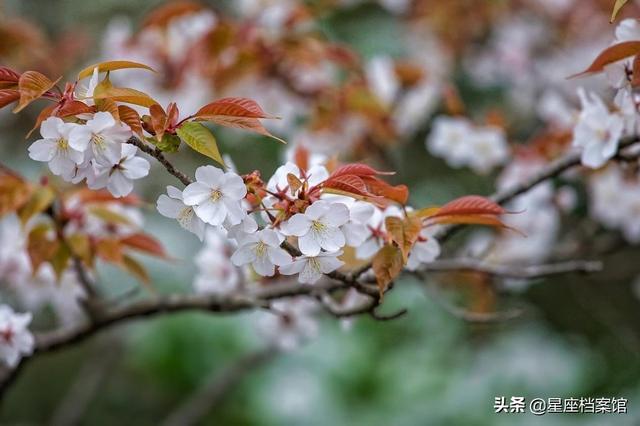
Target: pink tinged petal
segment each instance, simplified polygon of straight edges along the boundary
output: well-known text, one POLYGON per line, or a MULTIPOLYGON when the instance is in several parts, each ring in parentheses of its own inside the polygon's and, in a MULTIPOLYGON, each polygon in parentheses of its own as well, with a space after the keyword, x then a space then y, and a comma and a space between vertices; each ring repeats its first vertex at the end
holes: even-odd
POLYGON ((201 218, 204 222, 214 226, 220 226, 224 221, 227 215, 227 210, 223 203, 219 201, 209 201, 204 203, 196 205, 194 208, 195 213, 201 218))
POLYGON ((302 253, 308 256, 316 256, 320 253, 321 249, 320 245, 313 234, 313 233, 309 232, 303 236, 298 238, 298 245, 302 253))
POLYGON ((304 214, 298 213, 292 217, 286 222, 283 223, 281 227, 283 234, 291 236, 295 236, 300 237, 308 233, 311 226, 311 220, 304 214))
POLYGON ((251 243, 243 246, 239 248, 235 251, 231 257, 232 263, 237 266, 241 266, 255 261, 257 257, 256 250, 256 243, 251 243))
POLYGON ((30 158, 36 161, 46 162, 51 161, 55 154, 57 143, 54 139, 40 139, 31 144, 28 149, 30 158))
POLYGON ((305 216, 312 220, 316 220, 323 216, 328 212, 331 204, 323 200, 320 200, 315 202, 305 210, 305 216))
POLYGON ((341 228, 345 236, 346 244, 355 247, 361 245, 371 234, 370 229, 364 225, 355 223, 347 223, 341 228))
POLYGON ((200 241, 203 241, 204 239, 206 229, 206 225, 201 219, 197 217, 193 217, 191 221, 191 225, 189 230, 193 233, 198 237, 200 241))
POLYGON ((300 258, 290 263, 285 265, 281 265, 279 269, 280 273, 287 275, 293 275, 297 274, 301 272, 305 266, 307 262, 305 258, 300 258))
POLYGON ((599 143, 591 143, 586 146, 583 151, 581 156, 582 164, 588 167, 593 168, 598 168, 602 166, 607 162, 608 158, 604 155, 602 147, 599 143))
POLYGON ((75 169, 75 163, 68 158, 64 156, 60 155, 55 155, 49 163, 49 167, 51 171, 55 175, 66 175, 70 176, 75 169))
POLYGON ((40 133, 43 138, 52 139, 57 139, 61 136, 59 130, 60 124, 65 123, 60 118, 56 117, 50 117, 43 121, 40 128, 40 133))
POLYGON ((317 260, 319 264, 320 270, 323 274, 327 274, 336 270, 344 265, 344 263, 336 257, 332 256, 318 256, 317 260))
POLYGON ((138 150, 136 146, 129 144, 122 144, 120 145, 121 153, 121 158, 124 159, 133 158, 137 154, 137 150, 138 150))
POLYGON ((267 252, 269 259, 273 264, 281 266, 290 264, 292 262, 292 258, 290 254, 283 249, 278 247, 271 247, 267 249, 267 252))
POLYGON ((100 133, 107 140, 113 143, 119 143, 123 144, 132 136, 132 132, 127 126, 123 126, 117 125, 116 126, 106 129, 100 133))
POLYGON ((87 179, 87 184, 89 188, 94 190, 99 189, 106 187, 109 181, 109 171, 110 170, 106 169, 101 171, 95 170, 95 175, 91 179, 87 179))
POLYGON ((327 227, 319 232, 312 231, 312 233, 318 241, 321 247, 327 251, 332 252, 337 251, 345 245, 345 238, 343 232, 338 228, 331 227, 327 227))
POLYGON ((210 198, 212 190, 209 186, 201 182, 194 182, 186 187, 183 192, 183 200, 186 205, 196 205, 202 203, 206 200, 210 198))
POLYGON ((182 191, 177 188, 173 186, 167 186, 167 193, 170 198, 181 200, 183 199, 182 191))
POLYGON ((164 194, 161 194, 157 201, 157 209, 160 214, 166 217, 174 219, 177 218, 180 213, 185 207, 185 206, 181 201, 171 198, 164 194))
POLYGON ((89 145, 91 140, 92 134, 91 130, 86 126, 77 126, 71 130, 69 137, 69 146, 79 151, 85 151, 89 145))
POLYGON ((262 276, 273 276, 275 272, 275 267, 273 263, 269 260, 268 256, 264 255, 265 256, 260 256, 255 259, 252 263, 252 265, 256 273, 262 276))
POLYGON ((235 200, 241 200, 246 196, 247 192, 243 179, 239 176, 233 173, 229 172, 225 174, 223 183, 221 187, 221 191, 225 196, 235 200))
POLYGON ((110 128, 116 124, 115 120, 110 113, 101 111, 94 114, 93 118, 91 120, 87 121, 86 126, 90 129, 92 133, 102 133, 106 129, 110 128))
POLYGON ((342 203, 332 203, 326 214, 322 217, 322 222, 330 226, 334 227, 338 227, 343 225, 348 222, 350 216, 349 211, 346 205, 342 203))
POLYGON ((129 194, 133 189, 133 182, 125 177, 120 171, 116 170, 110 175, 108 185, 107 183, 107 188, 112 195, 116 197, 123 197, 129 194))
POLYGON ((144 177, 148 175, 150 168, 149 162, 145 159, 138 157, 134 157, 126 160, 120 165, 123 167, 123 173, 127 178, 132 179, 139 179, 144 177))
POLYGON ((71 148, 69 148, 66 153, 69 159, 75 163, 73 164, 79 165, 83 163, 85 159, 85 155, 84 153, 71 148))
POLYGON ((195 174, 196 180, 204 183, 213 188, 219 188, 223 182, 224 172, 216 167, 208 165, 210 166, 202 166, 197 168, 195 174))
POLYGON ((121 154, 121 145, 117 143, 109 142, 105 141, 104 143, 100 145, 93 143, 92 148, 93 153, 97 161, 106 164, 111 165, 119 163, 122 157, 121 154))
POLYGON ((311 187, 317 185, 322 182, 326 180, 329 176, 327 169, 323 166, 316 165, 310 168, 307 173, 309 186, 311 187))

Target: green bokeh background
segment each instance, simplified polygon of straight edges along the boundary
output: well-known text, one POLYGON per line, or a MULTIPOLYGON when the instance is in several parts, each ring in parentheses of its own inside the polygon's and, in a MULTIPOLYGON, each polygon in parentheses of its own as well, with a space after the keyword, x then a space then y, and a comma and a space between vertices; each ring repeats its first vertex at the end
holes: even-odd
MULTIPOLYGON (((491 325, 471 325, 449 314, 412 280, 401 280, 385 302, 384 311, 408 306, 409 314, 395 321, 378 322, 366 317, 356 319, 347 331, 335 319, 323 318, 320 337, 296 352, 282 354, 245 377, 202 422, 213 425, 470 425, 631 425, 640 423, 640 323, 639 304, 632 283, 639 269, 637 250, 628 247, 605 258, 606 271, 590 276, 570 276, 537 282, 519 294, 501 295, 501 307, 523 306, 525 314, 515 320, 491 325), (627 397, 630 413, 626 415, 499 415, 492 413, 495 395, 535 397, 627 397)), ((254 314, 224 316, 185 312, 118 326, 73 348, 43 356, 28 366, 2 402, 0 417, 1 424, 48 424, 77 383, 94 371, 105 372, 86 408, 81 425, 155 425, 213 375, 223 373, 236 359, 263 346, 253 330, 254 314)), ((423 145, 425 128, 412 143, 393 150, 388 156, 399 172, 395 179, 410 184, 413 204, 420 207, 470 193, 489 194, 493 190, 491 177, 480 179, 467 171, 454 171, 428 155, 423 145)), ((125 15, 135 21, 160 1, 108 0, 93 2, 78 0, 6 0, 5 15, 29 17, 52 33, 80 27, 96 39, 111 17, 125 15)), ((172 179, 159 171, 139 187, 150 204, 147 210, 147 229, 164 242, 177 261, 170 264, 145 259, 158 292, 189 292, 194 268, 192 259, 199 247, 197 240, 153 212, 153 200, 172 179)), ((323 18, 321 26, 327 37, 348 43, 366 57, 377 53, 402 54, 402 47, 397 44, 399 22, 376 5, 367 4, 323 18)), ((268 177, 278 165, 282 148, 277 143, 235 132, 217 131, 223 151, 230 154, 242 172, 258 168, 268 177)), ((23 135, 34 120, 30 117, 2 121, 2 157, 27 176, 38 177, 45 170, 27 159, 23 135)), ((116 296, 138 285, 111 267, 99 270, 106 293, 116 296)), ((500 91, 483 92, 470 86, 461 93, 470 106, 501 103, 500 91)), ((182 152, 176 162, 190 173, 202 158, 182 152)), ((445 296, 461 303, 455 282, 445 288, 445 296)))

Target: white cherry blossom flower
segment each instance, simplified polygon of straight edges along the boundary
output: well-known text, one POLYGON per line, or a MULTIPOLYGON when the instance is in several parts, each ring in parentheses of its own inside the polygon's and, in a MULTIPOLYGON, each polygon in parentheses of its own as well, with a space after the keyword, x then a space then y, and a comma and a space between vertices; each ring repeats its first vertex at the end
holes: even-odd
MULTIPOLYGON (((295 163, 291 162, 287 162, 276 170, 274 174, 267 183, 267 188, 269 191, 276 192, 283 190, 289 186, 287 177, 290 173, 302 181, 304 178, 301 171, 295 163)), ((309 187, 312 187, 322 182, 328 178, 329 174, 326 168, 321 165, 313 165, 305 174, 309 187)))
POLYGON ((241 203, 247 192, 243 179, 233 172, 225 172, 213 166, 202 166, 197 169, 195 175, 197 181, 187 186, 183 192, 183 199, 186 205, 193 206, 196 215, 206 223, 216 226, 221 226, 226 220, 229 225, 235 225, 241 222, 246 215, 241 203))
POLYGON ((623 133, 625 125, 623 117, 616 113, 611 113, 600 98, 592 93, 588 94, 583 90, 578 91, 582 106, 578 122, 574 128, 572 145, 582 149, 581 161, 584 166, 591 168, 598 168, 603 166, 608 160, 614 156, 617 150, 619 141, 623 133))
POLYGON ((194 280, 193 285, 195 292, 201 294, 217 294, 222 295, 232 293, 237 290, 241 281, 241 273, 240 269, 233 265, 229 258, 230 243, 224 234, 224 231, 209 227, 206 233, 205 244, 203 248, 197 255, 195 261, 198 268, 198 272, 194 280))
POLYGON ((70 134, 77 125, 70 123, 66 123, 61 119, 57 117, 50 117, 41 124, 40 132, 43 138, 36 141, 29 147, 29 157, 35 161, 48 162, 49 168, 53 174, 59 176, 68 181, 74 176, 77 165, 83 162, 84 154, 80 151, 73 148, 69 142, 70 134))
POLYGON ((426 264, 432 262, 439 257, 441 250, 440 245, 437 239, 433 237, 433 228, 429 229, 423 229, 420 233, 419 239, 414 245, 410 253, 407 263, 407 269, 412 270, 418 269, 422 264, 426 264))
POLYGON ((129 194, 133 189, 133 180, 139 179, 148 175, 150 167, 149 162, 145 159, 140 157, 136 157, 137 147, 129 144, 123 144, 119 146, 121 151, 120 158, 113 165, 96 162, 94 167, 96 175, 94 182, 88 184, 91 189, 96 189, 106 187, 114 197, 123 197, 129 194))
POLYGON ((283 266, 291 263, 292 259, 290 255, 284 249, 280 248, 280 244, 284 241, 284 237, 279 233, 270 229, 264 229, 244 238, 241 245, 231 257, 233 264, 237 266, 251 264, 256 273, 263 276, 273 276, 275 272, 275 266, 283 266))
POLYGON ((33 352, 35 341, 33 336, 27 327, 30 324, 32 317, 31 313, 15 313, 11 307, 7 305, 0 305, 0 359, 10 367, 15 367, 23 355, 29 355, 33 352))
POLYGON ((319 328, 318 322, 314 315, 318 308, 317 303, 305 298, 295 298, 275 301, 272 305, 273 311, 262 314, 260 320, 256 322, 259 331, 264 337, 268 341, 274 344, 282 350, 293 350, 299 347, 304 342, 312 339, 318 334, 319 328))
POLYGON ((121 159, 121 150, 120 145, 126 142, 133 135, 128 126, 122 123, 118 123, 110 113, 101 111, 94 114, 93 118, 87 121, 85 125, 76 126, 70 134, 69 145, 73 148, 79 151, 91 150, 92 157, 103 163, 115 164, 121 159))
POLYGON ((298 245, 302 253, 308 256, 317 256, 320 252, 323 249, 329 252, 334 252, 342 248, 346 242, 344 231, 340 228, 347 223, 349 219, 349 209, 342 203, 333 203, 324 200, 320 200, 315 202, 306 209, 305 213, 299 213, 295 215, 282 225, 282 231, 285 235, 298 237, 298 245))
POLYGON ((337 258, 342 255, 342 251, 331 253, 324 252, 315 256, 302 256, 297 258, 291 263, 280 268, 280 272, 285 275, 292 275, 299 274, 298 279, 299 283, 315 284, 323 275, 334 271, 341 267, 345 263, 337 258))
POLYGON ((157 209, 159 213, 166 217, 176 219, 181 227, 196 235, 202 241, 204 240, 206 224, 196 215, 192 206, 189 206, 184 203, 182 191, 177 188, 172 186, 167 186, 167 195, 161 194, 157 201, 157 209))

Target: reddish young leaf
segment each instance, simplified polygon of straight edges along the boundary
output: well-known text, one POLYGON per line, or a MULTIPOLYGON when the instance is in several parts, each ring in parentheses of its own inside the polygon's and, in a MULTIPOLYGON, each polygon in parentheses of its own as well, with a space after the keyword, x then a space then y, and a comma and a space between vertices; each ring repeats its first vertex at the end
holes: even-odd
POLYGON ((376 254, 372 262, 372 268, 375 274, 381 298, 382 298, 389 285, 400 273, 403 267, 403 257, 401 251, 398 247, 391 245, 385 245, 376 254))
POLYGON ((294 195, 303 185, 303 184, 298 177, 291 173, 287 173, 287 180, 290 190, 291 194, 294 195))
POLYGON ((1 90, 0 91, 0 108, 2 108, 16 101, 20 98, 20 93, 18 90, 14 89, 3 89, 1 90))
POLYGON ((634 56, 640 53, 640 41, 626 41, 610 46, 600 53, 588 68, 582 72, 571 76, 569 78, 581 77, 588 74, 602 72, 607 65, 629 57, 634 56))
POLYGON ((398 185, 394 186, 373 176, 363 176, 362 179, 365 183, 369 192, 375 195, 380 196, 398 203, 404 205, 408 202, 409 192, 407 185, 398 185))
POLYGON ((133 132, 139 135, 142 135, 142 126, 140 116, 137 111, 130 107, 125 105, 119 105, 118 110, 119 116, 121 121, 130 127, 133 132))
POLYGON ((250 99, 237 97, 238 98, 222 98, 206 105, 196 112, 195 117, 226 116, 231 117, 254 118, 277 118, 264 112, 260 106, 254 101, 250 99))
POLYGON ((57 110, 56 115, 59 117, 67 117, 76 115, 81 114, 94 113, 94 108, 80 101, 76 100, 72 100, 67 102, 61 107, 57 110))
POLYGON ((149 109, 150 114, 151 118, 151 124, 157 140, 161 141, 167 127, 168 123, 168 118, 166 113, 162 107, 158 104, 153 104, 149 109))
POLYGON ((203 6, 196 1, 179 0, 178 1, 170 2, 156 9, 150 14, 147 17, 142 24, 142 28, 150 27, 154 26, 159 27, 164 27, 172 20, 178 17, 198 12, 202 10, 203 6))
POLYGON ((119 61, 111 61, 101 62, 87 67, 81 71, 78 75, 77 79, 80 80, 93 74, 95 68, 98 68, 98 71, 101 72, 111 71, 123 69, 143 69, 155 72, 152 68, 147 65, 131 61, 117 60, 119 61))
POLYGON ((0 67, 0 83, 2 83, 17 84, 20 78, 20 74, 17 72, 7 67, 1 66, 0 67))
POLYGON ((469 196, 465 196, 454 200, 446 204, 430 217, 433 218, 445 216, 464 215, 500 215, 506 213, 503 207, 492 201, 484 197, 474 195, 469 196))
POLYGON ((202 117, 198 117, 198 119, 204 120, 227 127, 237 128, 255 132, 255 133, 270 137, 277 140, 282 143, 286 143, 285 141, 273 135, 262 125, 258 119, 254 118, 237 117, 227 116, 204 116, 202 117))
POLYGON ((0 217, 1 217, 8 213, 15 212, 21 208, 27 203, 31 196, 33 188, 28 183, 18 176, 10 174, 0 174, 0 217))
POLYGON ((331 178, 343 175, 370 176, 381 175, 392 175, 396 172, 384 172, 376 170, 369 166, 365 164, 358 163, 354 163, 345 165, 338 168, 331 174, 330 178, 331 178))
POLYGON ((27 71, 21 75, 18 83, 20 95, 20 100, 18 104, 12 112, 16 113, 20 111, 33 101, 39 98, 54 86, 59 79, 54 82, 39 72, 33 71, 27 71))
POLYGON ((151 281, 148 273, 146 269, 142 264, 132 257, 124 254, 123 259, 121 266, 124 270, 132 275, 146 285, 150 285, 151 281))
POLYGON ((121 239, 121 244, 156 257, 169 258, 159 241, 145 234, 137 233, 121 239))
POLYGON ((108 262, 120 265, 123 261, 123 249, 122 245, 119 240, 110 238, 106 238, 98 241, 95 247, 96 255, 105 261, 108 262))
POLYGON ((455 215, 453 216, 443 216, 430 219, 430 224, 467 225, 482 225, 511 230, 524 236, 524 234, 515 228, 508 226, 497 217, 489 215, 455 215))
POLYGON ((340 175, 335 177, 330 178, 323 184, 324 188, 331 188, 339 190, 357 195, 364 196, 373 196, 368 190, 363 180, 359 177, 355 175, 340 175))

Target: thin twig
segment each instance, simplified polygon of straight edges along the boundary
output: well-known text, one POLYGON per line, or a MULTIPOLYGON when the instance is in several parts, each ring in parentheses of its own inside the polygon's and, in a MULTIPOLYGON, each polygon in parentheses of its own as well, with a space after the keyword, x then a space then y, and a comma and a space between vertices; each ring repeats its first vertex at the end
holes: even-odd
POLYGON ((144 152, 153 157, 164 166, 167 171, 178 179, 186 186, 192 183, 194 181, 184 173, 177 169, 171 162, 167 160, 162 151, 157 148, 153 148, 134 136, 129 139, 127 143, 134 145, 144 152))

